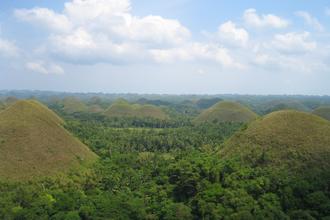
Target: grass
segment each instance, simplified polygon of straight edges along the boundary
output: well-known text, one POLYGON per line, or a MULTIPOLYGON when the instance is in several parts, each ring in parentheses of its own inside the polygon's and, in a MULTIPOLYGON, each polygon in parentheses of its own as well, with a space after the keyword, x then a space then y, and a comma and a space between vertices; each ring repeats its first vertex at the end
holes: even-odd
POLYGON ((1 178, 6 178, 16 180, 27 179, 31 179, 42 176, 49 176, 57 173, 69 171, 80 167, 80 165, 87 164, 96 158, 96 155, 90 151, 88 147, 83 144, 62 127, 64 121, 45 106, 36 101, 28 100, 22 100, 13 104, 0 113, 0 174, 1 178))
POLYGON ((201 113, 194 121, 198 124, 198 123, 211 122, 248 122, 253 120, 257 118, 257 114, 256 114, 246 107, 238 103, 225 101, 221 101, 201 113))
POLYGON ((112 104, 104 113, 106 116, 111 117, 126 117, 147 118, 153 118, 163 120, 168 119, 168 115, 160 108, 152 105, 131 104, 125 101, 121 100, 112 104))
POLYGON ((263 114, 267 114, 273 112, 283 110, 292 110, 303 111, 307 112, 308 110, 308 108, 301 103, 297 101, 293 100, 275 100, 268 102, 264 103, 261 107, 263 114))
POLYGON ((88 110, 88 107, 83 102, 78 99, 74 97, 67 97, 62 100, 63 108, 63 110, 67 113, 84 112, 88 110))
POLYGON ((330 169, 330 122, 312 114, 290 110, 282 110, 267 115, 254 121, 244 130, 236 134, 227 141, 224 148, 220 152, 221 157, 226 158, 231 158, 236 157, 248 163, 260 166, 271 166, 275 168, 283 168, 295 172, 314 171, 313 167, 322 170, 330 169))
POLYGON ((312 113, 321 117, 330 121, 330 107, 320 107, 316 109, 315 109, 312 113))

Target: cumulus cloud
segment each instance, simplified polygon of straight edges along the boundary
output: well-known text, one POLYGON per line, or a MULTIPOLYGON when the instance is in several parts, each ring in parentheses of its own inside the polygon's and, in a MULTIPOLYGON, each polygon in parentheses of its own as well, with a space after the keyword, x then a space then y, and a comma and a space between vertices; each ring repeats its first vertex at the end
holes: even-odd
MULTIPOLYGON (((22 20, 33 24, 46 25, 51 31, 46 48, 53 56, 68 62, 87 64, 102 62, 115 63, 140 62, 144 60, 152 60, 158 62, 169 62, 201 60, 210 60, 227 67, 228 66, 238 66, 224 47, 211 43, 194 42, 191 38, 191 32, 177 20, 164 18, 160 16, 149 15, 142 17, 134 16, 131 11, 131 4, 129 0, 75 0, 65 3, 63 11, 60 14, 45 8, 21 9, 15 11, 15 15, 22 20)), ((235 41, 236 44, 245 45, 248 39, 248 34, 243 28, 237 28, 235 24, 227 22, 220 27, 219 32, 223 38, 229 41, 235 41)))
POLYGON ((317 43, 314 41, 309 40, 310 33, 309 32, 305 32, 301 33, 290 32, 290 33, 283 34, 279 34, 275 35, 274 39, 272 42, 272 46, 277 49, 284 52, 289 53, 301 53, 313 51, 317 47, 317 43))
POLYGON ((243 66, 233 60, 229 53, 227 49, 215 44, 211 44, 191 43, 193 44, 188 44, 184 47, 169 49, 166 50, 162 49, 157 49, 150 51, 156 61, 161 63, 172 62, 176 60, 190 61, 201 60, 211 60, 217 62, 221 64, 225 67, 243 68, 243 66))
MULTIPOLYGON (((155 15, 135 16, 132 12, 130 0, 73 0, 65 3, 62 11, 58 12, 45 8, 19 9, 15 11, 15 16, 25 22, 46 27, 49 32, 47 42, 41 47, 47 58, 53 59, 51 63, 39 61, 26 63, 26 68, 32 71, 47 74, 64 73, 63 68, 52 63, 58 60, 66 62, 90 65, 100 63, 122 64, 141 63, 164 63, 191 62, 205 64, 211 63, 226 68, 234 68, 241 71, 251 68, 263 68, 267 65, 273 69, 280 68, 286 69, 295 68, 312 69, 321 67, 322 59, 318 62, 310 57, 322 57, 316 53, 316 48, 320 48, 309 32, 288 32, 287 34, 268 32, 258 39, 255 35, 259 34, 260 28, 273 28, 275 32, 279 29, 288 27, 291 22, 273 14, 258 14, 255 9, 246 9, 243 15, 243 22, 227 21, 219 25, 218 30, 208 34, 208 38, 200 41, 195 41, 188 28, 175 19, 170 19, 155 15), (250 33, 245 29, 254 26, 257 30, 250 33)), ((308 24, 317 26, 317 20, 304 12, 296 12, 297 16, 303 17, 308 24)), ((40 59, 30 57, 26 60, 40 59)))
POLYGON ((285 19, 275 15, 271 14, 262 15, 258 15, 256 9, 251 8, 246 10, 243 15, 243 18, 246 24, 249 26, 260 28, 264 27, 275 28, 284 28, 289 26, 289 21, 288 21, 285 19))
POLYGON ((246 46, 249 40, 249 33, 243 28, 238 28, 235 23, 231 21, 228 21, 219 26, 218 33, 219 38, 225 42, 231 44, 231 45, 246 46))
POLYGON ((61 66, 51 63, 47 63, 43 61, 34 61, 30 62, 27 62, 25 66, 26 69, 30 71, 42 74, 64 74, 64 71, 61 66))
POLYGON ((298 11, 294 14, 297 16, 303 18, 305 23, 310 26, 319 31, 323 31, 324 29, 323 25, 321 24, 320 23, 317 18, 314 17, 309 14, 308 12, 304 11, 298 11))
POLYGON ((13 57, 18 56, 19 52, 19 50, 13 42, 0 38, 0 55, 6 57, 13 57))
POLYGON ((72 25, 66 16, 62 15, 63 14, 58 14, 51 10, 46 8, 34 8, 32 9, 19 9, 14 11, 15 16, 23 21, 29 22, 34 24, 38 26, 41 26, 48 29, 61 32, 67 32, 71 30, 72 26, 72 25))

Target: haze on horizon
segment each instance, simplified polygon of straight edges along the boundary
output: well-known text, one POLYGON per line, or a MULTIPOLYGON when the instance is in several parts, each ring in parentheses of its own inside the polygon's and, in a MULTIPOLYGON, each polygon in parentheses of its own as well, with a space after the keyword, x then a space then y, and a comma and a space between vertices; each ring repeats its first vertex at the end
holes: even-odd
POLYGON ((230 93, 241 94, 287 94, 330 95, 330 3, 325 0, 308 1, 294 0, 287 2, 253 0, 244 2, 238 0, 204 1, 182 0, 173 1, 121 0, 78 0, 38 1, 2 0, 0 4, 0 89, 20 90, 24 89, 81 92, 135 93, 208 94, 230 93))

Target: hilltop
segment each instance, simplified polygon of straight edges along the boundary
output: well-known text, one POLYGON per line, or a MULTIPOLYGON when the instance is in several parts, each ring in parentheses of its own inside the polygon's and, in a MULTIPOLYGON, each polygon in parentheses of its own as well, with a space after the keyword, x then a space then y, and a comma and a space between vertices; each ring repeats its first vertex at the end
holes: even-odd
POLYGON ((63 110, 64 112, 69 113, 84 112, 88 110, 88 108, 85 103, 78 99, 74 97, 67 97, 62 100, 63 110))
POLYGON ((2 102, 0 100, 0 111, 6 108, 6 105, 2 102))
POLYGON ((0 175, 2 178, 19 179, 31 179, 40 176, 46 176, 61 172, 69 171, 72 168, 76 168, 83 164, 87 163, 96 158, 96 155, 90 151, 87 147, 63 128, 63 120, 50 110, 39 102, 31 100, 23 100, 16 102, 0 113, 0 175))
POLYGON ((126 101, 121 99, 122 100, 118 100, 111 105, 104 113, 106 116, 111 117, 126 117, 147 118, 153 118, 157 119, 164 120, 168 118, 167 114, 159 107, 152 105, 131 104, 126 101))
POLYGON ((330 168, 330 122, 312 114, 290 110, 284 110, 269 114, 251 123, 247 129, 236 134, 226 142, 224 149, 220 153, 223 158, 233 158, 238 157, 246 163, 262 166, 271 166, 275 168, 282 168, 293 171, 306 171, 315 172, 314 168, 324 170, 330 168))
POLYGON ((330 121, 330 107, 320 107, 316 109, 315 109, 312 113, 321 117, 330 121))
POLYGON ((261 110, 263 114, 267 114, 273 112, 283 110, 289 110, 306 111, 310 110, 300 102, 299 102, 295 100, 272 100, 272 101, 264 103, 261 107, 261 110))
POLYGON ((253 120, 257 118, 257 114, 256 114, 246 107, 238 103, 234 102, 225 101, 221 101, 216 104, 205 110, 194 120, 196 123, 213 122, 248 122, 253 120))

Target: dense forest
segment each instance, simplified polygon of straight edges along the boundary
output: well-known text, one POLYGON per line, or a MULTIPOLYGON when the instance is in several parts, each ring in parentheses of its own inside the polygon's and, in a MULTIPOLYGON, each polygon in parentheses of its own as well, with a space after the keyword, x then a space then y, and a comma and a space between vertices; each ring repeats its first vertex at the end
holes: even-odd
MULTIPOLYGON (((264 165, 269 159, 266 154, 261 154, 250 163, 245 163, 238 157, 224 157, 219 153, 224 147, 229 138, 248 129, 248 123, 216 121, 194 124, 193 117, 203 110, 222 100, 222 98, 183 103, 164 99, 152 104, 162 106, 171 118, 164 120, 149 118, 127 117, 109 118, 100 113, 80 112, 64 112, 62 104, 47 97, 47 105, 65 120, 65 128, 90 148, 99 156, 98 160, 83 171, 72 170, 69 174, 46 177, 21 182, 1 180, 0 189, 0 219, 64 219, 68 220, 109 219, 215 219, 319 219, 325 220, 330 219, 330 172, 324 172, 322 168, 314 167, 312 172, 306 172, 300 175, 292 175, 289 170, 279 170, 274 167, 264 165)), ((261 96, 258 113, 265 111, 261 96)), ((112 102, 101 98, 100 107, 112 102)), ((304 106, 310 106, 310 99, 306 98, 304 106)), ((257 106, 255 99, 247 106, 257 106)), ((142 100, 138 103, 147 103, 149 99, 142 100)), ((91 105, 91 101, 87 98, 86 105, 91 105)))

